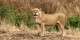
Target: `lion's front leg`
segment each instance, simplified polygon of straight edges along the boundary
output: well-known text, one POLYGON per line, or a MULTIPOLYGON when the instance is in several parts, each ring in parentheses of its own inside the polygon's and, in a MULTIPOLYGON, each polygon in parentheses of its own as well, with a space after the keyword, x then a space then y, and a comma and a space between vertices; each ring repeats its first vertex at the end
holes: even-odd
POLYGON ((41 36, 44 36, 45 32, 45 24, 43 22, 41 25, 41 36))
POLYGON ((41 32, 40 25, 38 24, 36 25, 38 33, 39 34, 41 32))

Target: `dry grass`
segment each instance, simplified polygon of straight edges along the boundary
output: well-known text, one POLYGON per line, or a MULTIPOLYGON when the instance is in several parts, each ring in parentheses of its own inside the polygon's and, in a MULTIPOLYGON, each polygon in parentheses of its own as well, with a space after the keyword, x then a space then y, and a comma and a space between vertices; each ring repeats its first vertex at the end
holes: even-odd
POLYGON ((36 7, 41 8, 42 8, 43 11, 47 13, 61 12, 65 13, 67 15, 80 15, 80 1, 78 0, 1 0, 0 2, 2 2, 2 3, 10 5, 10 7, 14 8, 14 6, 16 10, 20 12, 25 12, 23 11, 30 12, 30 8, 36 7))
MULTIPOLYGON (((54 31, 51 32, 45 31, 45 37, 39 36, 37 35, 38 31, 33 29, 27 29, 24 31, 22 31, 18 28, 10 24, 8 24, 4 22, 0 25, 0 40, 54 40, 52 39, 57 40, 80 40, 80 32, 78 28, 77 30, 71 29, 69 27, 69 30, 65 30, 65 36, 64 37, 60 36, 60 32, 54 31)), ((22 23, 22 25, 23 25, 23 24, 22 23)))
POLYGON ((20 31, 19 28, 16 27, 8 23, 4 22, 2 22, 0 26, 0 30, 5 30, 3 31, 9 32, 20 31))
MULTIPOLYGON (((24 31, 31 33, 34 34, 38 33, 38 30, 33 28, 28 28, 22 23, 20 27, 22 28, 21 30, 20 28, 13 25, 9 23, 7 23, 4 21, 2 21, 0 25, 0 30, 5 30, 3 31, 10 32, 11 33, 12 31, 12 33, 18 31, 23 31, 22 29, 26 29, 24 31)), ((67 31, 65 28, 65 34, 68 35, 72 35, 76 36, 74 35, 79 36, 80 35, 80 33, 79 35, 80 31, 79 33, 80 29, 79 28, 75 29, 69 28, 67 31)), ((47 33, 56 33, 54 34, 59 33, 62 31, 60 30, 59 32, 55 31, 52 30, 51 32, 45 31, 47 33)))

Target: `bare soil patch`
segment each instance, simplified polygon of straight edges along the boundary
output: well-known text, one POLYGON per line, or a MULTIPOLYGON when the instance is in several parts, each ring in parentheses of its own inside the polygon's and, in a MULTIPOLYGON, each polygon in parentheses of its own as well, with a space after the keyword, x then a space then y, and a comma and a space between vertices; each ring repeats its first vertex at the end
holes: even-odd
POLYGON ((67 35, 63 37, 58 35, 60 34, 56 33, 57 34, 54 33, 48 33, 43 37, 36 34, 28 33, 26 31, 22 32, 24 31, 20 31, 11 33, 6 33, 8 32, 4 33, 4 31, 1 33, 0 31, 0 40, 80 40, 80 37, 79 36, 75 36, 67 35))

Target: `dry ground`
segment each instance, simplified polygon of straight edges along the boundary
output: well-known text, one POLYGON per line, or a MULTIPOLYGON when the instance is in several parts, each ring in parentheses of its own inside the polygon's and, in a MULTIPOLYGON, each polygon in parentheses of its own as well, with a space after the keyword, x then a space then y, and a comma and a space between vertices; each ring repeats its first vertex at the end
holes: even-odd
POLYGON ((40 36, 37 36, 39 35, 32 33, 34 34, 30 33, 26 33, 28 32, 24 31, 25 32, 19 31, 11 33, 6 33, 8 32, 2 31, 0 29, 0 40, 80 40, 80 37, 75 35, 67 35, 63 37, 58 35, 60 34, 56 33, 47 33, 44 37, 40 36))
POLYGON ((17 28, 14 26, 7 24, 2 23, 0 26, 0 40, 80 40, 80 31, 79 30, 75 30, 69 29, 70 30, 65 30, 65 36, 64 37, 60 36, 60 32, 55 32, 57 31, 51 32, 46 32, 44 37, 40 36, 37 35, 37 30, 32 30, 22 31, 17 28), (6 25, 7 25, 7 26, 6 27, 6 25))

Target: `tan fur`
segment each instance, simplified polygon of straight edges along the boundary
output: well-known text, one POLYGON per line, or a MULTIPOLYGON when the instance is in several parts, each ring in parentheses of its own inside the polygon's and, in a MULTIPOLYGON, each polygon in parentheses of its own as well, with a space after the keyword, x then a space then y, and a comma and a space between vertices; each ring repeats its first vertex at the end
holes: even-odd
MULTIPOLYGON (((41 35, 44 36, 45 26, 46 25, 50 25, 58 23, 60 25, 62 32, 61 34, 64 36, 64 28, 66 17, 66 15, 62 13, 58 13, 50 14, 46 14, 42 11, 40 10, 42 9, 35 8, 33 10, 32 8, 33 14, 33 15, 36 14, 38 16, 34 16, 37 24, 40 24, 41 28, 41 35)), ((39 30, 40 30, 40 29, 39 28, 39 30)))

